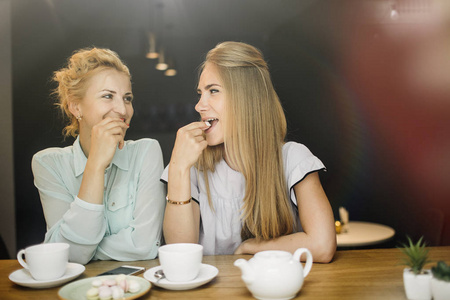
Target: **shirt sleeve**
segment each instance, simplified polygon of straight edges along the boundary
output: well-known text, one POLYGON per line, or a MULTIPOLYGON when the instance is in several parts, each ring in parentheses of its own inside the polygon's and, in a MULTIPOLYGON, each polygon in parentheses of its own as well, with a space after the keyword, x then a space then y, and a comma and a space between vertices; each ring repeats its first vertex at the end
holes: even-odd
POLYGON ((70 244, 69 257, 69 261, 85 264, 89 262, 94 255, 97 247, 104 235, 106 227, 106 223, 103 214, 104 209, 103 205, 99 205, 88 203, 79 199, 70 192, 67 187, 67 176, 74 176, 67 173, 73 170, 68 165, 64 166, 58 158, 47 155, 35 155, 32 160, 32 169, 34 177, 34 183, 39 192, 42 205, 47 225, 47 231, 44 242, 64 242, 70 244))
POLYGON ((284 145, 283 149, 284 163, 285 163, 286 181, 288 188, 288 193, 292 202, 297 206, 297 202, 294 190, 294 186, 305 178, 308 174, 322 170, 326 170, 325 166, 320 159, 313 155, 313 153, 305 146, 299 143, 289 142, 284 145))
POLYGON ((155 140, 146 139, 151 143, 143 142, 139 143, 135 163, 142 166, 139 171, 134 174, 138 181, 136 195, 136 204, 133 213, 133 218, 128 227, 122 229, 114 234, 108 235, 103 238, 98 247, 96 255, 96 259, 106 260, 110 259, 126 261, 153 259, 157 256, 157 252, 161 243, 162 235, 162 227, 165 205, 165 185, 160 181, 160 177, 163 171, 163 161, 162 152, 159 143, 155 140))

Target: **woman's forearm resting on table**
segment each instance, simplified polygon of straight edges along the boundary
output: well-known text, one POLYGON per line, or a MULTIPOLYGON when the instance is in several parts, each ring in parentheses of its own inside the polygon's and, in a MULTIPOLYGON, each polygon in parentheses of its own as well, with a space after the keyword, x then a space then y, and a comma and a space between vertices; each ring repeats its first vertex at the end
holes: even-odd
POLYGON ((253 254, 259 251, 266 250, 284 250, 292 252, 299 248, 307 248, 311 251, 314 262, 318 262, 327 263, 331 261, 336 250, 336 237, 334 223, 334 218, 330 204, 322 188, 317 172, 308 175, 301 181, 294 186, 294 191, 296 196, 299 214, 303 232, 298 232, 266 241, 257 241, 253 239, 248 240, 242 243, 240 247, 239 246, 235 253, 244 253, 253 254))
MULTIPOLYGON (((54 224, 47 222, 51 226, 48 230, 45 237, 45 242, 65 242, 71 245, 69 252, 69 261, 85 264, 94 256, 98 245, 101 241, 106 231, 106 223, 103 212, 105 206, 91 204, 76 198, 71 204, 67 204, 67 210, 59 221, 54 224)), ((63 205, 65 202, 60 201, 56 204, 63 205)), ((46 214, 52 213, 48 210, 46 210, 46 214)), ((48 201, 55 202, 52 200, 48 199, 48 201)))
MULTIPOLYGON (((158 247, 161 241, 161 221, 160 212, 163 210, 153 206, 158 204, 151 201, 146 202, 145 208, 141 206, 136 212, 134 220, 125 228, 114 234, 105 235, 106 231, 106 223, 103 211, 105 206, 101 205, 93 205, 78 199, 76 199, 69 210, 64 215, 62 219, 47 232, 45 242, 65 242, 70 244, 69 261, 85 264, 89 262, 92 258, 106 260, 119 260, 126 261, 148 259, 152 259, 156 257, 158 247), (96 209, 88 209, 85 207, 93 207, 96 209), (148 209, 155 213, 147 213, 148 209)), ((165 202, 159 201, 162 209, 165 202)))
POLYGON ((317 239, 313 239, 303 232, 296 233, 265 241, 256 241, 256 239, 250 239, 243 242, 236 251, 235 254, 254 254, 261 251, 268 250, 282 250, 294 253, 299 248, 307 248, 311 252, 314 262, 323 263, 328 263, 332 260, 336 250, 336 241, 332 239, 321 238, 317 239))

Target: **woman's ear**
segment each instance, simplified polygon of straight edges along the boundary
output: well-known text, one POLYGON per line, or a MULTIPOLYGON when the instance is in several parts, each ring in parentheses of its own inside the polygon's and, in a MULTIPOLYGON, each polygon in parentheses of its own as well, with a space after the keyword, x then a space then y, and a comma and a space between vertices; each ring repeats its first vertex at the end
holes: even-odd
POLYGON ((78 103, 74 101, 70 101, 68 107, 70 112, 77 118, 81 116, 82 116, 82 114, 79 108, 79 107, 78 103))

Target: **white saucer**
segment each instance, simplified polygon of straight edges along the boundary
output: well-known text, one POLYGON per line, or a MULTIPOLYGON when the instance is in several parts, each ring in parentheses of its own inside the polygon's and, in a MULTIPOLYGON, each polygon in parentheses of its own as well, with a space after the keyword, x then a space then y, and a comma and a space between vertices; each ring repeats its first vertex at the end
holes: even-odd
POLYGON ((58 286, 62 284, 72 280, 77 277, 84 272, 85 266, 80 264, 74 263, 68 263, 66 270, 63 276, 59 278, 54 280, 38 281, 33 278, 32 277, 28 270, 24 269, 17 270, 13 272, 9 275, 9 279, 13 282, 19 285, 27 287, 40 289, 53 287, 58 286))
POLYGON ((194 280, 186 282, 173 282, 169 281, 165 278, 158 280, 159 279, 153 276, 155 272, 161 269, 161 266, 155 267, 148 270, 143 274, 144 278, 151 282, 156 286, 164 288, 170 290, 187 290, 195 288, 207 283, 217 276, 218 272, 219 272, 217 268, 211 265, 206 264, 202 264, 200 268, 199 274, 194 280))

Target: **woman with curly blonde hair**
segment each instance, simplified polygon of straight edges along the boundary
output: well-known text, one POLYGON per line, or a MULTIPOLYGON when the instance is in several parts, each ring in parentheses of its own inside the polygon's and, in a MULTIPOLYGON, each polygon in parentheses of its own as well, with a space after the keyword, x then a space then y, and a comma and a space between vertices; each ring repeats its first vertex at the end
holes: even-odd
POLYGON ((311 251, 315 262, 330 262, 335 252, 336 242, 333 214, 329 202, 320 182, 318 171, 325 169, 324 164, 303 145, 293 142, 285 142, 286 130, 286 121, 283 109, 273 87, 267 65, 260 51, 249 44, 234 42, 224 42, 209 51, 202 66, 198 86, 199 100, 195 108, 200 115, 201 121, 189 124, 178 130, 171 160, 162 177, 168 184, 167 203, 164 222, 164 235, 167 243, 183 242, 202 243, 205 254, 253 254, 260 251, 277 249, 293 252, 298 248, 305 247, 311 251))
POLYGON ((69 58, 67 66, 55 72, 54 79, 58 85, 54 92, 58 99, 57 104, 69 122, 64 129, 64 135, 76 137, 74 145, 63 148, 48 148, 33 155, 32 166, 35 184, 39 191, 47 226, 45 242, 65 242, 70 244, 69 259, 74 262, 86 264, 91 260, 120 260, 124 261, 150 259, 155 258, 162 239, 162 221, 165 204, 164 197, 165 189, 159 178, 163 169, 162 151, 156 140, 146 138, 135 141, 125 141, 125 136, 133 115, 131 76, 129 70, 116 53, 108 49, 91 48, 78 50, 69 58))

